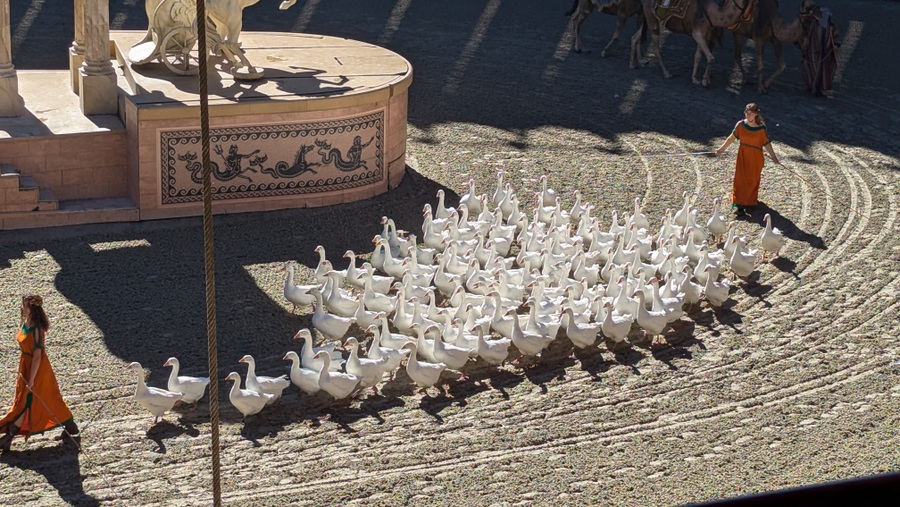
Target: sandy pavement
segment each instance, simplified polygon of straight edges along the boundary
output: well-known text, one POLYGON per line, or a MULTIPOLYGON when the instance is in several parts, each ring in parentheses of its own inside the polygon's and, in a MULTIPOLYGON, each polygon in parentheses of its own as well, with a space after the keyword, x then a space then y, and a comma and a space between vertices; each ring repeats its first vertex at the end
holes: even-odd
MULTIPOLYGON (((591 53, 571 54, 565 2, 468 0, 449 8, 411 0, 385 2, 308 0, 281 14, 270 1, 246 10, 245 30, 295 30, 351 37, 385 45, 409 58, 414 67, 408 145, 410 171, 398 189, 376 199, 339 207, 216 217, 219 380, 231 371, 246 372, 236 359, 252 353, 262 374, 287 373, 283 352, 300 348, 290 337, 311 321, 307 310, 293 315, 282 295, 283 263, 296 261, 302 280, 309 280, 319 243, 340 270, 343 251, 369 252, 382 215, 392 216, 400 228, 419 232, 422 207, 443 187, 457 200, 471 176, 480 192, 492 192, 501 168, 523 197, 537 188, 542 173, 570 207, 577 188, 606 226, 613 211, 630 212, 634 197, 642 196, 653 225, 688 192, 706 217, 716 196, 727 202, 735 150, 723 158, 671 156, 716 148, 750 101, 760 102, 778 153, 790 170, 767 166, 761 190, 762 211, 735 226, 757 246, 764 211, 790 239, 782 258, 761 266, 754 284, 734 289, 724 310, 696 307, 665 334, 672 346, 652 349, 642 344, 616 356, 603 347, 570 356, 571 343, 559 338, 534 369, 475 367, 467 383, 445 373, 440 397, 417 395, 404 372, 383 386, 381 395, 337 403, 290 388, 283 400, 243 426, 220 381, 222 494, 228 505, 673 505, 900 470, 900 375, 898 333, 900 128, 899 67, 891 63, 899 48, 892 31, 900 10, 897 2, 834 0, 830 2, 845 38, 836 99, 812 98, 801 90, 798 49, 786 46, 788 69, 766 96, 734 81, 730 35, 719 49, 710 90, 690 84, 692 41, 678 34, 667 37, 664 55, 675 77, 666 81, 656 65, 629 71, 623 42, 605 59, 598 54, 614 26, 611 18, 594 14, 584 25, 584 43, 591 53)), ((53 323, 48 348, 69 404, 84 429, 81 455, 41 434, 0 458, 0 505, 211 505, 208 402, 157 425, 131 398, 135 381, 122 367, 132 361, 142 362, 151 385, 165 386, 167 357, 178 356, 184 372, 198 374, 207 369, 202 232, 199 218, 0 233, 0 364, 5 365, 0 400, 11 400, 20 295, 40 292, 53 323)), ((71 35, 40 31, 65 11, 30 14, 25 2, 13 1, 14 54, 19 68, 59 65, 30 49, 41 43, 64 48, 71 35)), ((112 11, 113 28, 143 29, 142 3, 128 2, 112 11)), ((781 2, 790 20, 799 1, 781 2)))

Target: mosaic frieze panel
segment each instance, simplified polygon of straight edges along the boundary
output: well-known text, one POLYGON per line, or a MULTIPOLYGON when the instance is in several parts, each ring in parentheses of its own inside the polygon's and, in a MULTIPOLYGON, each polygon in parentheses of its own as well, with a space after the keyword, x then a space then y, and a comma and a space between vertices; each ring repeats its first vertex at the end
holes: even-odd
MULTIPOLYGON (((326 192, 366 186, 382 180, 384 176, 384 111, 335 120, 270 125, 212 128, 210 132, 210 150, 213 200, 223 200, 280 196, 326 192)), ((198 129, 160 130, 160 158, 162 205, 202 201, 202 184, 201 141, 199 128, 198 129)))

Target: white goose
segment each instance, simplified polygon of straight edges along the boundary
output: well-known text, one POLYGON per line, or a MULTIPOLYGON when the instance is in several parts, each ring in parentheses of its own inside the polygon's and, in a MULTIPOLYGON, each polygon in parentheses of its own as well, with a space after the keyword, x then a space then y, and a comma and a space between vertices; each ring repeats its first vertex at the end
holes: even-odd
MULTIPOLYGON (((465 327, 467 320, 473 317, 473 313, 469 312, 465 320, 461 318, 455 318, 452 320, 453 328, 456 332, 452 339, 451 344, 461 348, 466 349, 469 353, 469 357, 476 357, 478 344, 477 341, 477 335, 465 327)), ((484 332, 483 327, 481 332, 484 332)))
POLYGON ((172 367, 168 381, 168 391, 184 394, 181 402, 189 404, 195 403, 202 398, 210 381, 208 377, 179 376, 180 364, 178 359, 174 357, 170 357, 163 365, 172 367))
POLYGON ((395 281, 391 276, 382 276, 375 274, 375 268, 370 263, 366 262, 362 266, 364 280, 366 279, 370 279, 372 283, 372 287, 373 291, 383 294, 388 294, 390 291, 395 281))
POLYGON ((684 304, 684 294, 679 294, 674 297, 670 297, 664 298, 660 293, 659 281, 655 277, 650 280, 650 284, 652 288, 652 298, 651 311, 658 312, 660 311, 666 314, 668 323, 672 323, 680 319, 684 314, 683 306, 684 304))
POLYGON ((289 262, 284 264, 286 273, 284 283, 284 289, 283 293, 285 297, 292 305, 292 314, 296 311, 297 306, 307 306, 315 303, 315 297, 311 292, 317 285, 297 285, 293 283, 295 273, 293 264, 289 262))
MULTIPOLYGON (((460 371, 470 359, 470 351, 471 350, 446 343, 441 335, 434 339, 433 352, 434 357, 437 362, 444 363, 448 368, 460 371)), ((465 372, 458 380, 466 380, 465 372)))
POLYGON ((594 345, 601 327, 601 323, 580 323, 576 321, 573 310, 569 307, 565 307, 562 311, 563 314, 568 316, 568 321, 565 329, 565 333, 575 347, 582 349, 594 345))
POLYGON ((726 234, 728 227, 724 219, 724 215, 721 214, 718 206, 719 198, 714 198, 712 212, 710 218, 707 220, 706 225, 708 231, 715 241, 717 241, 726 234))
POLYGON ((382 220, 383 228, 382 237, 387 240, 387 244, 390 249, 391 253, 394 257, 400 257, 402 252, 406 251, 408 247, 408 240, 400 237, 400 233, 405 235, 406 231, 398 231, 393 220, 383 215, 382 220))
POLYGON ((439 381, 441 373, 448 367, 442 363, 436 363, 419 361, 417 357, 417 346, 413 343, 407 343, 404 347, 409 349, 410 353, 406 365, 406 371, 408 375, 416 384, 420 389, 421 393, 427 394, 427 388, 434 386, 439 381))
POLYGON ((606 301, 603 306, 605 313, 604 319, 601 323, 601 330, 604 336, 610 339, 617 346, 625 342, 625 339, 629 333, 632 325, 633 319, 632 315, 616 315, 610 301, 606 301))
POLYGON ((380 323, 381 327, 379 335, 379 341, 384 347, 397 350, 401 349, 410 339, 409 335, 401 333, 394 333, 390 331, 387 318, 380 318, 380 323))
MULTIPOLYGON (((391 276, 396 280, 400 280, 402 278, 405 268, 402 263, 402 259, 396 259, 389 249, 385 249, 384 261, 382 271, 391 276)), ((386 246, 386 241, 379 236, 376 244, 383 246, 386 246)))
MULTIPOLYGON (((323 246, 319 245, 313 250, 319 254, 319 260, 315 272, 315 278, 318 284, 323 285, 326 281, 326 274, 330 271, 334 270, 332 263, 326 258, 325 250, 323 246)), ((338 286, 342 285, 344 280, 343 276, 341 274, 338 286)))
POLYGON ((424 328, 419 324, 413 324, 412 329, 416 334, 417 338, 415 341, 417 347, 417 351, 428 361, 433 362, 437 362, 437 361, 434 355, 434 341, 440 337, 440 329, 434 325, 430 325, 424 328), (435 339, 427 339, 425 336, 426 332, 434 333, 435 339))
POLYGON ((636 197, 634 201, 634 212, 631 217, 631 222, 634 226, 636 230, 644 229, 649 231, 650 227, 649 221, 646 216, 642 211, 641 205, 641 201, 640 197, 636 197))
POLYGON ((304 392, 311 395, 317 393, 320 389, 318 382, 319 374, 317 370, 305 368, 301 366, 301 360, 298 354, 293 351, 288 351, 285 355, 283 359, 292 361, 290 376, 291 382, 304 392))
POLYGON ((327 338, 334 340, 341 340, 349 329, 353 319, 330 314, 325 311, 321 292, 315 289, 313 292, 317 300, 312 318, 312 325, 327 338))
POLYGON ((350 350, 350 354, 346 364, 346 372, 359 378, 360 388, 372 387, 373 393, 377 393, 377 385, 382 379, 384 373, 388 371, 387 364, 388 361, 386 357, 376 358, 359 358, 359 341, 354 337, 350 337, 344 342, 344 347, 350 350))
POLYGON ((361 303, 358 307, 357 311, 352 317, 357 325, 361 328, 365 328, 376 323, 380 322, 378 317, 379 315, 386 316, 386 312, 367 311, 365 304, 362 304, 363 294, 357 294, 357 300, 361 303))
POLYGON ((481 202, 479 197, 475 191, 475 182, 473 178, 470 178, 467 185, 468 189, 460 198, 460 206, 465 205, 467 206, 471 214, 476 215, 480 214, 482 210, 481 202))
POLYGON ((297 340, 303 341, 301 349, 301 364, 303 368, 317 371, 321 368, 323 361, 314 359, 316 354, 323 351, 328 353, 332 357, 331 368, 336 371, 340 369, 343 362, 340 351, 335 351, 335 344, 331 343, 318 347, 314 347, 312 334, 309 329, 303 328, 298 331, 293 338, 297 340))
POLYGON ((283 392, 290 384, 287 375, 282 375, 278 377, 262 376, 257 376, 255 372, 255 359, 249 354, 242 357, 239 361, 248 365, 248 369, 245 384, 248 389, 264 394, 272 395, 272 398, 268 401, 269 405, 281 397, 283 392))
POLYGON ((366 309, 378 312, 382 312, 389 314, 393 312, 396 304, 397 296, 388 296, 378 292, 373 289, 371 278, 367 278, 364 283, 364 289, 362 302, 366 309))
POLYGON ((183 399, 184 395, 179 392, 175 392, 159 388, 149 387, 145 384, 143 370, 141 366, 138 362, 132 362, 124 368, 129 369, 135 372, 137 379, 137 383, 134 397, 137 402, 151 413, 155 417, 154 424, 168 411, 172 409, 177 402, 183 399))
POLYGON ((393 379, 395 372, 399 367, 403 358, 409 354, 409 349, 397 349, 381 346, 381 334, 378 329, 378 327, 373 325, 368 327, 366 330, 367 333, 372 335, 373 337, 367 352, 367 357, 374 359, 379 359, 384 358, 386 361, 384 370, 390 372, 390 378, 393 379))
POLYGON ((515 310, 509 310, 506 315, 512 317, 513 329, 511 338, 512 342, 523 356, 530 357, 538 356, 555 338, 539 334, 530 332, 524 332, 519 324, 515 310))
POLYGON ((409 246, 405 254, 406 257, 415 257, 417 262, 422 265, 429 266, 433 265, 435 256, 438 253, 436 249, 423 247, 417 244, 417 236, 413 234, 409 234, 409 246))
POLYGON ((674 224, 684 228, 688 221, 688 217, 691 208, 690 203, 690 198, 689 193, 685 191, 683 194, 684 202, 682 207, 675 215, 673 220, 674 224))
POLYGON ((718 274, 718 268, 711 266, 706 266, 707 276, 708 274, 704 288, 704 295, 711 305, 718 308, 728 299, 729 293, 729 284, 725 279, 721 283, 716 281, 718 274))
POLYGON ((355 299, 346 294, 344 290, 339 287, 339 280, 343 277, 333 269, 326 274, 330 288, 323 291, 328 296, 324 301, 326 308, 335 314, 343 317, 352 318, 356 313, 360 303, 355 299))
POLYGON ((354 375, 332 371, 329 369, 331 360, 330 355, 324 352, 318 352, 315 357, 323 360, 323 366, 319 371, 319 387, 324 391, 331 395, 334 399, 341 399, 345 398, 355 391, 360 379, 354 375))
POLYGON ((227 375, 226 380, 230 380, 234 382, 229 393, 229 399, 233 406, 241 412, 244 419, 248 416, 259 413, 274 397, 269 394, 261 394, 256 391, 245 389, 241 389, 241 376, 236 372, 232 372, 227 375))
POLYGON ((370 256, 370 262, 375 269, 383 272, 386 248, 380 240, 383 238, 379 235, 373 236, 372 242, 375 246, 373 251, 370 256))
POLYGON ((494 365, 502 365, 508 357, 509 353, 508 349, 512 342, 510 338, 502 338, 494 340, 487 340, 483 331, 479 328, 477 329, 478 337, 478 343, 477 354, 489 364, 494 365))
POLYGON ((557 193, 553 189, 548 187, 548 178, 546 174, 540 176, 540 180, 542 188, 540 195, 542 206, 547 207, 555 207, 557 203, 557 193))
POLYGON ((498 206, 502 202, 506 195, 506 191, 503 180, 504 171, 498 171, 497 176, 497 184, 494 192, 491 199, 492 202, 495 207, 498 206))
POLYGON ((638 306, 635 318, 639 326, 645 331, 646 335, 651 336, 651 343, 655 343, 657 335, 660 335, 668 324, 668 316, 664 310, 657 311, 647 310, 645 306, 644 294, 641 290, 634 293, 638 300, 638 306))
POLYGON ((786 244, 786 239, 780 230, 772 227, 770 214, 766 213, 764 217, 766 224, 765 228, 760 237, 761 246, 764 252, 763 257, 764 261, 768 253, 773 253, 776 255, 773 258, 779 257, 781 251, 786 244))
POLYGON ((749 277, 756 268, 756 261, 757 251, 748 249, 744 244, 742 238, 739 237, 735 239, 735 248, 729 260, 729 265, 732 272, 735 276, 742 278, 749 277))
POLYGON ((445 204, 445 193, 443 189, 439 189, 437 192, 438 202, 435 208, 434 213, 434 219, 447 219, 450 217, 451 213, 455 211, 455 208, 451 207, 447 207, 445 204))

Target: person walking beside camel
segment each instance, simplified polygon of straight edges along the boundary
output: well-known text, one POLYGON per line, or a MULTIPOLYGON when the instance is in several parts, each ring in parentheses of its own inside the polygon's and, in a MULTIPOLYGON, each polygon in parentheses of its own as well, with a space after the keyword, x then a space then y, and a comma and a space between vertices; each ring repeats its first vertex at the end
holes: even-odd
POLYGON ((725 152, 736 139, 740 142, 735 165, 732 196, 732 208, 739 216, 753 211, 758 202, 758 196, 762 170, 765 158, 763 150, 767 151, 774 163, 781 164, 771 145, 764 120, 756 103, 748 103, 744 110, 745 118, 737 123, 729 136, 715 152, 717 156, 725 152))
POLYGON ((50 321, 42 308, 43 300, 38 294, 23 297, 21 309, 21 325, 16 335, 16 340, 21 350, 17 373, 16 386, 13 405, 5 416, 0 421, 0 451, 8 451, 15 436, 24 435, 27 439, 30 435, 44 432, 62 425, 64 429, 61 439, 65 441, 78 436, 79 431, 72 414, 63 398, 49 359, 45 351, 45 340, 50 321))

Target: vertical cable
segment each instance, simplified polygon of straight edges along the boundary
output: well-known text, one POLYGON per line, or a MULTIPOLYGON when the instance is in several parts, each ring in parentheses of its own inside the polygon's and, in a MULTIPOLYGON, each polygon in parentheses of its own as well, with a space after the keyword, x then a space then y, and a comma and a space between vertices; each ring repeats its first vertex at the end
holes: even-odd
POLYGON ((213 501, 214 507, 221 507, 221 484, 219 442, 219 411, 215 287, 215 267, 213 235, 210 155, 207 68, 208 55, 206 33, 206 16, 205 0, 196 0, 196 14, 198 57, 198 83, 200 99, 200 118, 202 157, 203 217, 207 319, 209 384, 213 501))

